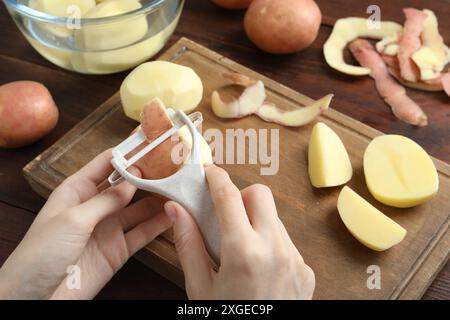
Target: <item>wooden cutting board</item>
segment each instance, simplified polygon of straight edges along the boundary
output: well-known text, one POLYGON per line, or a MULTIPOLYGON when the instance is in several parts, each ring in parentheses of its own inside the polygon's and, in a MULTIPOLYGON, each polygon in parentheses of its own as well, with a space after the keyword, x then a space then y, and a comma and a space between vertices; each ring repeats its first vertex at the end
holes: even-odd
MULTIPOLYGON (((440 188, 438 195, 430 202, 412 209, 397 209, 380 204, 370 195, 365 184, 362 169, 363 153, 370 140, 381 133, 332 109, 322 115, 317 119, 332 127, 342 139, 348 150, 354 169, 354 176, 348 185, 379 209, 406 228, 408 233, 404 241, 386 252, 375 252, 365 247, 355 240, 346 229, 339 217, 336 207, 337 197, 341 188, 315 189, 310 184, 307 172, 307 150, 312 124, 299 128, 287 128, 265 122, 254 116, 238 120, 224 121, 215 117, 210 108, 210 97, 213 90, 226 84, 220 75, 225 72, 236 71, 261 80, 265 83, 270 100, 281 106, 297 108, 309 103, 311 99, 238 64, 187 39, 183 38, 161 56, 161 60, 168 60, 193 68, 200 76, 204 85, 204 98, 197 110, 203 112, 204 120, 203 129, 216 128, 223 132, 227 129, 279 129, 279 170, 277 175, 260 175, 260 168, 267 166, 259 164, 222 165, 230 174, 234 182, 241 188, 258 182, 271 186, 280 215, 291 237, 308 264, 315 270, 317 284, 314 299, 419 299, 448 258, 450 243, 449 227, 450 217, 450 166, 437 159, 433 159, 439 172, 440 188), (372 265, 379 265, 381 273, 381 289, 367 289, 368 276, 367 268, 372 265)), ((118 94, 116 94, 75 127, 56 143, 24 168, 25 177, 36 191, 45 197, 69 175, 76 171, 100 152, 120 143, 138 124, 124 116, 118 94)), ((179 285, 183 285, 183 277, 170 234, 158 238, 136 255, 138 259, 179 285)), ((329 88, 338 92, 339 88, 329 88)))

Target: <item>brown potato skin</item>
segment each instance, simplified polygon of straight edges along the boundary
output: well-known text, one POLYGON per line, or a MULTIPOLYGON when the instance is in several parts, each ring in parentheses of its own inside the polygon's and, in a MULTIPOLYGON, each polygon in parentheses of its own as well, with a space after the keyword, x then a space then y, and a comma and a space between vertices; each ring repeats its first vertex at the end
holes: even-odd
MULTIPOLYGON (((172 175, 178 171, 182 164, 175 163, 172 159, 172 151, 180 142, 183 146, 181 159, 186 159, 190 152, 190 150, 182 138, 177 133, 173 136, 179 139, 174 139, 170 138, 164 141, 156 147, 150 152, 143 156, 135 165, 141 172, 143 179, 148 179, 153 180, 165 178, 172 175)), ((141 127, 148 140, 127 155, 128 159, 141 150, 152 141, 174 126, 165 110, 165 107, 157 101, 153 100, 149 104, 145 106, 141 116, 141 127)))
POLYGON ((310 46, 316 38, 320 27, 321 19, 321 12, 317 4, 312 0, 254 0, 251 4, 246 13, 244 20, 244 26, 247 36, 257 47, 266 52, 273 54, 287 54, 300 51, 310 46))
POLYGON ((59 114, 58 109, 49 91, 43 84, 32 81, 16 81, 0 86, 0 147, 9 148, 18 148, 32 143, 40 139, 52 131, 58 122, 59 114))
POLYGON ((249 6, 253 0, 212 0, 213 3, 223 8, 233 10, 239 10, 248 8, 249 6))

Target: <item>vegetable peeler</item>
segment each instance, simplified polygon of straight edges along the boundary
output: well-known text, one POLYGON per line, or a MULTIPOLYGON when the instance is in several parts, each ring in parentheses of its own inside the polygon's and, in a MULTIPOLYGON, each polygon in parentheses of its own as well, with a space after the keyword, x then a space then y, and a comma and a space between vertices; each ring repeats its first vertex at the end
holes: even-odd
POLYGON ((205 241, 205 246, 214 262, 219 266, 220 254, 220 236, 218 223, 205 175, 204 167, 201 163, 199 133, 195 127, 203 121, 201 112, 192 113, 188 116, 181 110, 175 111, 169 108, 168 113, 173 123, 173 127, 151 142, 144 148, 127 160, 126 155, 148 140, 141 128, 113 149, 111 163, 115 170, 108 178, 109 183, 114 186, 125 180, 140 189, 161 195, 179 203, 190 213, 196 222, 205 241), (192 137, 192 145, 190 154, 185 162, 177 172, 170 176, 162 179, 152 180, 139 178, 129 173, 127 169, 152 150, 179 130, 186 124, 192 137))

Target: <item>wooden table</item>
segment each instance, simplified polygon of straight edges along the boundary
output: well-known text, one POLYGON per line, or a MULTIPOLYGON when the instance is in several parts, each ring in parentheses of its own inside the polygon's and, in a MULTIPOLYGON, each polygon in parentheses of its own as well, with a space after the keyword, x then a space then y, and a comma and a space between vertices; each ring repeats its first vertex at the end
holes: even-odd
MULTIPOLYGON (((338 73, 329 68, 324 61, 321 47, 331 31, 330 26, 337 18, 351 16, 365 16, 368 4, 378 4, 381 9, 382 19, 403 21, 401 8, 408 6, 433 9, 438 16, 444 39, 450 40, 450 22, 447 18, 450 13, 450 1, 400 0, 381 1, 369 0, 354 1, 336 0, 317 0, 323 14, 323 23, 318 38, 312 47, 298 54, 285 56, 274 56, 262 53, 248 41, 242 28, 243 12, 226 11, 216 7, 206 0, 189 0, 186 4, 179 26, 167 46, 171 45, 183 35, 228 57, 313 98, 318 98, 328 92, 335 92, 334 108, 386 133, 400 133, 415 139, 433 156, 450 163, 450 101, 443 93, 423 93, 409 89, 409 95, 422 106, 429 117, 430 126, 422 129, 417 129, 396 120, 374 90, 373 82, 368 77, 355 79, 338 73), (355 91, 355 81, 358 86, 355 91)), ((88 76, 65 71, 46 61, 29 46, 2 5, 0 9, 0 23, 2 30, 0 37, 0 84, 17 80, 33 80, 42 82, 50 89, 59 108, 61 116, 57 128, 46 138, 31 146, 15 150, 0 149, 0 264, 2 264, 19 242, 45 201, 32 191, 22 176, 22 167, 53 143, 77 123, 118 90, 120 83, 127 73, 105 76, 88 76)), ((101 299, 142 299, 187 298, 183 291, 132 258, 97 297, 101 299)), ((425 295, 423 299, 450 299, 450 264, 447 263, 425 295)))

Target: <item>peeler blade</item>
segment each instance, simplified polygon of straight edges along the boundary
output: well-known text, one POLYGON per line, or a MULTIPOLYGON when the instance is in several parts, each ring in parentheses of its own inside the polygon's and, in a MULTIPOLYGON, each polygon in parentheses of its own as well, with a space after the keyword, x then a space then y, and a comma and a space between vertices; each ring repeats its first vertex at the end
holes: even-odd
MULTIPOLYGON (((148 153, 174 134, 185 125, 185 123, 180 115, 181 111, 175 111, 172 109, 167 109, 174 126, 170 129, 151 142, 141 150, 130 158, 126 158, 127 154, 134 150, 148 139, 147 138, 141 127, 133 134, 114 148, 112 152, 113 162, 126 170, 138 161, 148 153)), ((125 179, 115 170, 108 178, 108 182, 113 186, 119 184, 125 179)), ((188 116, 189 120, 197 127, 202 123, 203 119, 201 112, 194 112, 188 116)))

